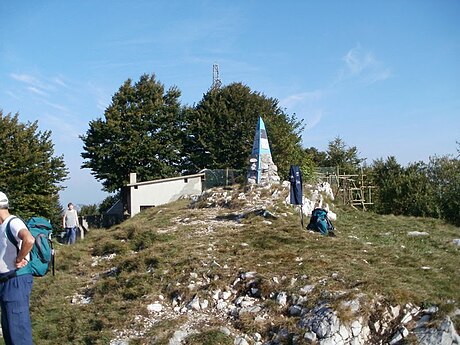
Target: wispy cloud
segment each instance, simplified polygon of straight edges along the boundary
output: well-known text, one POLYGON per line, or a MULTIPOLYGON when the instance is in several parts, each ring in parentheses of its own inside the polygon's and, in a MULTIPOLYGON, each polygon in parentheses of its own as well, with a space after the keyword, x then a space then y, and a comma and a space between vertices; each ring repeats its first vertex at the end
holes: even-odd
POLYGON ((30 85, 34 85, 36 86, 41 84, 38 79, 30 75, 26 74, 19 74, 13 73, 9 76, 13 79, 18 81, 23 82, 30 85))
POLYGON ((360 73, 367 68, 375 64, 375 59, 371 53, 367 53, 363 52, 361 48, 358 46, 349 51, 343 58, 343 60, 346 64, 347 68, 351 75, 356 75, 360 73))
POLYGON ((280 105, 286 108, 289 113, 295 113, 298 118, 305 120, 307 129, 311 129, 320 123, 323 115, 323 111, 319 102, 324 97, 324 92, 320 90, 313 91, 309 91, 293 94, 286 97, 280 101, 280 105))
POLYGON ((311 129, 313 128, 320 123, 323 116, 323 110, 319 109, 318 109, 314 111, 310 113, 309 113, 308 117, 306 120, 306 129, 311 129))
POLYGON ((391 69, 378 59, 377 59, 373 53, 362 48, 360 44, 357 44, 354 48, 350 49, 343 57, 342 60, 345 65, 339 72, 338 82, 355 78, 364 83, 370 84, 388 79, 392 76, 391 69))
POLYGON ((65 82, 61 76, 53 78, 53 82, 58 85, 63 87, 67 88, 68 86, 65 82))
POLYGON ((64 112, 68 113, 69 111, 70 110, 66 107, 62 105, 55 103, 47 101, 44 101, 45 104, 49 105, 49 106, 61 111, 64 112))
POLYGON ((307 102, 318 100, 322 97, 322 92, 318 90, 310 92, 304 92, 291 95, 287 97, 280 101, 281 104, 287 108, 299 106, 297 105, 307 102))
POLYGON ((35 93, 42 95, 47 92, 55 91, 59 88, 63 87, 68 88, 68 86, 63 76, 50 77, 50 78, 37 77, 33 75, 22 73, 24 74, 11 73, 10 76, 13 79, 27 85, 29 90, 35 93))
POLYGON ((78 145, 79 141, 79 136, 83 131, 82 122, 76 119, 69 116, 65 116, 65 121, 63 121, 63 116, 49 113, 45 112, 42 116, 41 121, 47 129, 51 130, 56 142, 62 144, 67 144, 78 145))
POLYGON ((32 86, 28 86, 27 89, 28 90, 32 92, 41 96, 46 96, 44 97, 48 96, 48 94, 42 90, 36 87, 32 86))
POLYGON ((32 75, 26 74, 21 74, 11 73, 10 76, 13 79, 22 83, 26 84, 26 89, 31 92, 38 95, 46 97, 48 96, 48 91, 51 91, 56 88, 51 84, 47 83, 32 75))
MULTIPOLYGON (((14 94, 9 95, 25 103, 30 99, 36 104, 41 104, 40 117, 40 125, 47 129, 55 129, 61 133, 63 129, 63 119, 69 120, 73 118, 71 109, 73 104, 68 102, 74 94, 66 81, 65 77, 61 75, 55 76, 47 76, 23 73, 12 73, 8 76, 19 83, 15 88, 14 94)), ((73 133, 78 132, 74 130, 73 133)))
POLYGON ((17 100, 18 100, 22 99, 15 93, 9 90, 8 90, 4 92, 6 93, 6 94, 13 98, 17 100))
POLYGON ((111 95, 102 88, 97 86, 90 82, 87 88, 91 91, 90 92, 94 97, 96 101, 96 105, 99 110, 104 111, 110 103, 111 95))
POLYGON ((305 120, 306 129, 311 129, 318 125, 322 120, 324 116, 325 100, 326 97, 332 97, 338 91, 336 87, 345 82, 356 82, 368 85, 391 78, 392 74, 391 69, 382 62, 371 52, 358 45, 351 49, 342 57, 343 64, 335 81, 317 90, 301 92, 287 96, 280 101, 280 105, 286 108, 289 113, 295 113, 298 118, 305 120))
POLYGON ((38 101, 47 106, 60 111, 61 115, 70 113, 68 106, 62 105, 62 102, 66 102, 75 92, 77 90, 72 90, 72 87, 63 75, 51 76, 44 76, 40 75, 38 76, 25 73, 11 73, 9 77, 21 83, 15 94, 9 94, 17 99, 21 99, 21 97, 27 97, 34 96, 35 101, 38 101))

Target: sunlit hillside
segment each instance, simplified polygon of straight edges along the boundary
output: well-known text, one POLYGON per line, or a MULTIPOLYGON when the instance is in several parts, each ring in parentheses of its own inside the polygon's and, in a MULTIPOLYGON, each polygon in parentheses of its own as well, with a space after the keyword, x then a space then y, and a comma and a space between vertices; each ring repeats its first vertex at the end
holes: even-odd
POLYGON ((147 210, 117 226, 107 230, 92 230, 74 246, 57 245, 56 274, 36 280, 31 304, 35 344, 174 344, 200 344, 245 344, 268 344, 276 338, 279 344, 307 344, 300 326, 301 314, 292 309, 294 305, 311 310, 320 303, 326 303, 336 311, 341 320, 353 320, 355 312, 370 320, 377 315, 373 307, 377 299, 383 305, 413 305, 422 308, 437 306, 436 318, 451 315, 458 329, 460 317, 451 314, 458 308, 460 299, 459 248, 452 240, 459 238, 459 228, 435 220, 378 215, 349 208, 337 207, 336 237, 324 237, 301 227, 298 211, 285 203, 286 191, 277 188, 246 191, 236 188, 232 190, 214 190, 198 201, 184 200, 147 210), (359 308, 353 309, 348 302, 359 300, 359 308), (285 339, 280 336, 281 330, 286 330, 285 339))

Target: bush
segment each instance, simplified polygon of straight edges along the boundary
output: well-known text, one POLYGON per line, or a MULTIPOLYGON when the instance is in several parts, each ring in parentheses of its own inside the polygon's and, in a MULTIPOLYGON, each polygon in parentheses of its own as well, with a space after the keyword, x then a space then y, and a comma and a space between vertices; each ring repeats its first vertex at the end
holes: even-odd
POLYGON ((379 213, 423 217, 441 218, 452 224, 460 225, 460 160, 448 156, 430 158, 429 164, 421 162, 409 164, 406 168, 397 163, 395 157, 389 157, 385 162, 381 159, 374 161, 370 171, 371 178, 377 189, 374 198, 375 204, 374 209, 379 213))

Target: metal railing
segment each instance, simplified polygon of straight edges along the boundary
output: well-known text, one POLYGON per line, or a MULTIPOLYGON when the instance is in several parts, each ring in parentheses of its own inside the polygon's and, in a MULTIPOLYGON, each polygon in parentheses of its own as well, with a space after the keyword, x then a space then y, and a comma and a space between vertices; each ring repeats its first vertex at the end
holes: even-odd
POLYGON ((230 169, 205 169, 201 171, 205 174, 205 178, 203 182, 203 191, 214 187, 222 187, 229 186, 240 183, 244 182, 246 175, 246 170, 230 169))

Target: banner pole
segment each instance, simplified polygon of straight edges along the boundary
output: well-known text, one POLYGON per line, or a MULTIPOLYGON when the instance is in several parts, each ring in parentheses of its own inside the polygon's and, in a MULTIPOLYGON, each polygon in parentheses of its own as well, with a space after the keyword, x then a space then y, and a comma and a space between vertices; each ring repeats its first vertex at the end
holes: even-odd
POLYGON ((300 208, 301 216, 301 223, 302 229, 304 228, 304 224, 303 213, 303 205, 302 203, 300 208))

